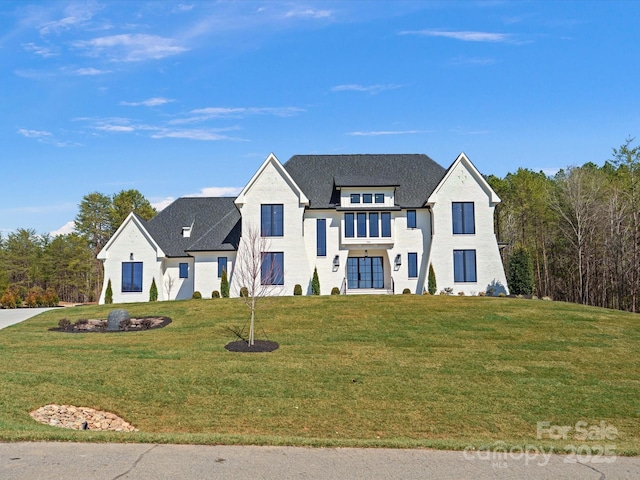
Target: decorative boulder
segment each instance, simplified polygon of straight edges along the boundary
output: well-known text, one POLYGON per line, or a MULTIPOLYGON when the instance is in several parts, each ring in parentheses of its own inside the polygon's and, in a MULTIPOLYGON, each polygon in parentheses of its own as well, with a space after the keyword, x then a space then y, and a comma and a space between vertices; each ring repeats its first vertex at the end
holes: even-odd
POLYGON ((119 331, 121 322, 126 320, 130 320, 130 316, 127 310, 121 309, 117 309, 110 311, 107 319, 107 323, 106 330, 109 331, 119 331))

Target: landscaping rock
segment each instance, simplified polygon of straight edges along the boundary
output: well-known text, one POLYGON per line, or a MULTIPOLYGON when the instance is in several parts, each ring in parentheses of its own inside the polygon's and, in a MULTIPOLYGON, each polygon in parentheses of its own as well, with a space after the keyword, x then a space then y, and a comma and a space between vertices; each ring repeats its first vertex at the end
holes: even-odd
POLYGON ((106 431, 137 432, 139 430, 124 420, 113 413, 101 411, 86 407, 78 407, 70 405, 59 405, 51 404, 42 407, 34 411, 30 412, 30 416, 39 422, 47 425, 78 430, 106 431))
POLYGON ((130 316, 127 310, 121 309, 116 309, 110 312, 107 319, 107 323, 106 330, 109 331, 116 331, 120 330, 120 325, 122 321, 130 320, 130 316))

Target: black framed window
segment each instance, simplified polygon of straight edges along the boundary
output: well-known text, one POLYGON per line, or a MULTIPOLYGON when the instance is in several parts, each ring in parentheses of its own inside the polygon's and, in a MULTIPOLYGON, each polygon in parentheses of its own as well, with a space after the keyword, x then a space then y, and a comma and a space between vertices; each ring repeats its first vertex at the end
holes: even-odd
POLYGON ((365 204, 371 204, 373 201, 373 195, 369 193, 366 193, 362 195, 362 202, 365 204))
POLYGON ((407 210, 407 227, 410 228, 415 228, 417 227, 417 223, 416 210, 407 210))
POLYGON ((122 262, 122 292, 142 292, 143 274, 143 262, 122 262))
POLYGON ((477 282, 476 261, 476 250, 453 250, 454 258, 454 282, 477 282))
POLYGON ((381 225, 382 237, 391 237, 391 213, 389 212, 382 212, 381 215, 381 225))
POLYGON ((379 237, 379 215, 377 212, 373 212, 369 214, 369 236, 372 237, 379 237))
POLYGON ((345 213, 344 220, 345 218, 345 237, 348 238, 353 238, 354 236, 354 213, 345 213))
POLYGON ((375 194, 375 203, 379 204, 384 203, 384 194, 380 193, 376 193, 378 194, 375 194))
POLYGON ((261 204, 261 236, 266 237, 279 236, 283 236, 283 204, 261 204))
POLYGON ((474 206, 474 202, 452 202, 453 233, 456 234, 475 234, 474 206))
POLYGON ((326 256, 326 219, 317 219, 317 256, 326 256))
POLYGON ((262 252, 261 275, 261 285, 284 285, 284 252, 262 252))
POLYGON ((179 266, 179 278, 188 278, 188 263, 180 263, 179 266))
POLYGON ((367 235, 367 214, 365 213, 357 213, 357 237, 366 237, 367 235))
POLYGON ((417 278, 418 274, 418 270, 417 253, 408 253, 408 277, 411 278, 417 278))
POLYGON ((359 204, 361 200, 360 194, 351 194, 350 197, 350 202, 353 204, 359 204))
POLYGON ((227 268, 228 262, 228 261, 227 257, 218 257, 218 278, 222 277, 223 270, 228 272, 227 268))

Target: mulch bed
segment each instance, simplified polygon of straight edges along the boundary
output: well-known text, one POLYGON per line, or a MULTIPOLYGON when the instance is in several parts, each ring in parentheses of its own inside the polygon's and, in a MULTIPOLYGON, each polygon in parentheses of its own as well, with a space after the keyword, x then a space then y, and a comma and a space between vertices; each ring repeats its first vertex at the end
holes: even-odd
POLYGON ((140 317, 140 318, 130 318, 130 324, 123 329, 115 331, 110 331, 106 330, 106 320, 101 320, 91 319, 78 321, 65 327, 60 326, 51 328, 48 330, 69 333, 116 333, 142 331, 156 329, 164 327, 172 322, 171 318, 167 317, 140 317))
POLYGON ((224 348, 229 351, 234 352, 271 352, 279 348, 279 344, 277 342, 266 340, 254 340, 254 345, 249 345, 249 343, 243 340, 239 340, 227 344, 224 348))

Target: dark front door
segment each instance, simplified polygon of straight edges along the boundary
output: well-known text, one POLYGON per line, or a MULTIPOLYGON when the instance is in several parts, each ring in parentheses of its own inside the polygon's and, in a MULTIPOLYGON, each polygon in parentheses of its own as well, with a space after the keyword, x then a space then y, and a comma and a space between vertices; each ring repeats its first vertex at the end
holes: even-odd
POLYGON ((347 257, 347 280, 348 288, 353 289, 362 289, 369 288, 380 289, 384 288, 383 257, 347 257))

